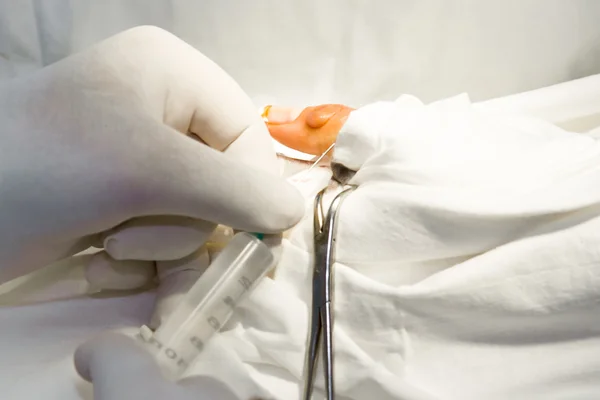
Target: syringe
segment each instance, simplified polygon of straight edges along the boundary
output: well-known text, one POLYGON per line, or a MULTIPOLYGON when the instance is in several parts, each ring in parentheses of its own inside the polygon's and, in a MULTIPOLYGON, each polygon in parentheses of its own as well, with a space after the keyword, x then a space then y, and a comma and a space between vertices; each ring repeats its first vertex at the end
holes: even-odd
POLYGON ((266 275, 274 263, 274 257, 269 248, 258 238, 248 233, 242 232, 235 235, 202 276, 194 284, 174 311, 155 332, 146 326, 141 327, 138 338, 145 343, 169 378, 176 380, 183 374, 201 352, 205 344, 227 321, 232 315, 235 307, 252 291, 256 282, 266 275))

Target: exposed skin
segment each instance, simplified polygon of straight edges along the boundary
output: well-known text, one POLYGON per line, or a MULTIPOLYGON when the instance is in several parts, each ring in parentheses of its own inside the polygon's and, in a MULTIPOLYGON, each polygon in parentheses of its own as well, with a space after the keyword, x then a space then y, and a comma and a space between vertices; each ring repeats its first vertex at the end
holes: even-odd
POLYGON ((264 117, 271 135, 275 140, 288 147, 301 152, 317 156, 323 154, 336 140, 339 132, 350 114, 355 109, 339 104, 326 104, 308 107, 300 111, 296 109, 272 106, 265 108, 264 117))

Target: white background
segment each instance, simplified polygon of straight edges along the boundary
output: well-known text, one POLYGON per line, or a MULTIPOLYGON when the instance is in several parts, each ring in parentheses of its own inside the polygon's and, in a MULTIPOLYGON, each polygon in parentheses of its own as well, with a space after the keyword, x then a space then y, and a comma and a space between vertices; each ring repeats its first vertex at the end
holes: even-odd
POLYGON ((172 32, 201 50, 227 70, 258 103, 275 102, 296 105, 334 101, 356 106, 377 100, 392 100, 402 93, 414 94, 425 102, 468 91, 473 102, 538 88, 600 72, 600 2, 593 0, 305 0, 186 0, 0 0, 0 76, 6 77, 29 72, 127 28, 142 24, 157 25, 172 32))

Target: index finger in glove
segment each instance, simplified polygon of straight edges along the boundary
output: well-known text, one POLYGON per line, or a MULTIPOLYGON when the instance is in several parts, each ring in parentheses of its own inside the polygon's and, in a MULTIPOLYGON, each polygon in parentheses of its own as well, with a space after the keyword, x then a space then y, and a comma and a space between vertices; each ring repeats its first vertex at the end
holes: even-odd
POLYGON ((130 260, 163 261, 178 260, 191 254, 200 248, 215 229, 215 224, 205 221, 186 217, 174 216, 149 216, 132 219, 106 232, 101 235, 102 245, 111 257, 117 260, 130 260))
POLYGON ((147 109, 152 111, 155 118, 182 133, 192 133, 212 148, 223 151, 241 136, 246 136, 244 150, 235 155, 238 161, 247 162, 256 167, 271 169, 276 167, 276 159, 269 133, 254 104, 234 79, 215 63, 196 49, 167 31, 151 26, 143 26, 134 28, 112 37, 99 45, 96 51, 99 57, 106 53, 110 54, 117 52, 122 55, 121 63, 126 71, 131 70, 137 77, 128 85, 139 85, 135 90, 141 93, 150 93, 144 99, 147 109), (139 69, 140 62, 150 67, 139 69), (131 49, 123 55, 122 48, 131 49), (146 87, 157 88, 149 92, 146 87))
POLYGON ((278 176, 252 167, 182 135, 174 135, 170 127, 150 123, 146 127, 140 122, 138 129, 155 130, 153 145, 144 151, 133 154, 125 161, 131 165, 125 168, 129 175, 126 179, 130 184, 125 193, 127 198, 122 201, 109 197, 110 202, 117 203, 124 213, 137 217, 152 215, 179 215, 220 224, 246 231, 266 233, 279 233, 294 226, 301 218, 304 212, 304 202, 300 193, 290 184, 278 176), (146 162, 147 158, 153 161, 147 169, 135 167, 146 162), (123 209, 121 204, 126 204, 127 208, 123 209))

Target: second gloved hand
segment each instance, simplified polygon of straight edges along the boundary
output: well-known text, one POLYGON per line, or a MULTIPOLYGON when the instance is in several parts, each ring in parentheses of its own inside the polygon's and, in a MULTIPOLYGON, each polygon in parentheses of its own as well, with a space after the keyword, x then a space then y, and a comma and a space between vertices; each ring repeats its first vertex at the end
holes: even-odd
POLYGON ((123 287, 134 286, 139 276, 134 270, 153 268, 156 260, 167 262, 164 269, 182 272, 180 276, 172 276, 166 291, 184 291, 180 284, 192 282, 199 274, 197 264, 206 265, 202 245, 218 223, 248 231, 278 233, 291 227, 301 218, 304 207, 300 194, 276 175, 277 163, 268 132, 251 101, 228 75, 198 51, 167 32, 154 27, 139 27, 117 35, 85 51, 51 65, 30 76, 0 85, 0 284, 94 245, 105 249, 96 260, 98 266, 104 261, 119 274, 119 268, 130 271, 134 279, 118 281, 123 287))
POLYGON ((106 333, 85 343, 77 349, 74 358, 76 371, 86 380, 93 383, 94 400, 235 400, 239 400, 228 386, 210 377, 194 377, 185 379, 177 383, 166 380, 162 374, 159 366, 148 352, 139 344, 129 337, 113 333, 106 333))

